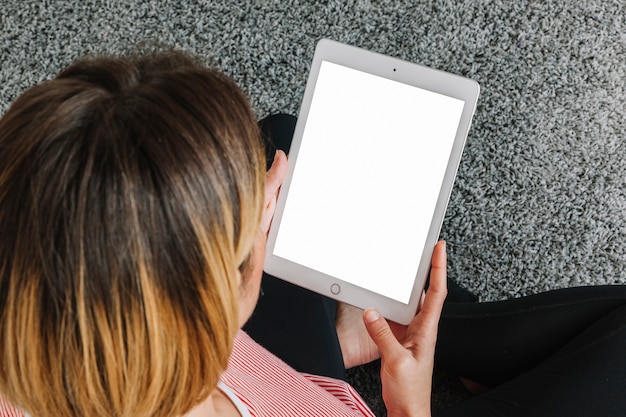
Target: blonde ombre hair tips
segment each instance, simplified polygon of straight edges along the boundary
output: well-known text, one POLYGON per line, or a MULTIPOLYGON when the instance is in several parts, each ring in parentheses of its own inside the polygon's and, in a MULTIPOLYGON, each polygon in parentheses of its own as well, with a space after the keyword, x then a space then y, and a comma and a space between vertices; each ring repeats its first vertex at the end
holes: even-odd
POLYGON ((260 221, 265 163, 258 129, 247 99, 230 79, 180 53, 171 52, 132 58, 91 58, 74 63, 54 79, 32 88, 18 98, 0 122, 0 395, 33 416, 177 416, 186 413, 213 390, 227 362, 238 326, 239 268, 248 255, 260 221))

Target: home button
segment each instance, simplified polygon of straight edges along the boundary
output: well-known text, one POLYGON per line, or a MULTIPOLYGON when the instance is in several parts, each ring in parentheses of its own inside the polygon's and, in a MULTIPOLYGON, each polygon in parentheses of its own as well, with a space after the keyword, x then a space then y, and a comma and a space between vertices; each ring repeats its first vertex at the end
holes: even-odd
POLYGON ((332 294, 337 295, 341 292, 341 288, 339 284, 335 283, 331 285, 330 290, 332 294))

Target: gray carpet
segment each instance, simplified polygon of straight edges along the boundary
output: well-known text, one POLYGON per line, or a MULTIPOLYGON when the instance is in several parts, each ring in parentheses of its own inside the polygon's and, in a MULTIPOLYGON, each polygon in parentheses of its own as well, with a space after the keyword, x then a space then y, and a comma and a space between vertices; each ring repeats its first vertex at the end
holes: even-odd
MULTIPOLYGON (((449 247, 449 274, 460 283, 478 293, 483 301, 514 297, 555 288, 587 284, 626 283, 626 16, 626 7, 621 0, 539 1, 372 1, 368 0, 300 1, 148 1, 124 2, 88 0, 60 1, 2 1, 0 9, 0 111, 4 113, 13 99, 29 86, 50 77, 75 58, 87 53, 124 51, 139 41, 157 41, 201 54, 236 79, 250 97, 259 117, 274 112, 297 113, 316 41, 323 36, 473 78, 481 84, 482 92, 442 231, 449 247)), ((377 407, 375 371, 369 368, 352 373, 355 383, 377 407)), ((453 381, 436 386, 435 405, 445 404, 456 387, 453 381)))

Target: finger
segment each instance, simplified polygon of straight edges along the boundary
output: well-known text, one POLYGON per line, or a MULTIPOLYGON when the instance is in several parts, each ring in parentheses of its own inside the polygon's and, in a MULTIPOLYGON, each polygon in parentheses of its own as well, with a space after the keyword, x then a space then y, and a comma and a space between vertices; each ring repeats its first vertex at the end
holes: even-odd
POLYGON ((286 174, 287 168, 287 159, 285 153, 279 150, 277 152, 271 167, 266 174, 264 202, 263 211, 260 224, 261 231, 267 235, 274 214, 278 192, 286 174))
POLYGON ((445 241, 439 241, 435 246, 431 260, 430 283, 427 293, 426 300, 430 299, 430 303, 442 304, 447 294, 447 263, 446 246, 445 241))
POLYGON ((379 312, 374 309, 368 309, 363 314, 364 323, 369 335, 379 349, 381 356, 389 358, 399 349, 403 350, 402 345, 398 342, 386 320, 381 316, 379 312))
POLYGON ((269 203, 271 199, 275 198, 287 172, 287 159, 286 154, 281 150, 277 150, 274 160, 270 168, 266 174, 265 185, 265 206, 269 203))
POLYGON ((445 241, 439 241, 435 247, 431 261, 430 284, 424 300, 422 311, 425 315, 433 316, 432 318, 438 321, 443 304, 447 295, 447 261, 445 241))
POLYGON ((275 212, 276 204, 276 198, 273 198, 268 201, 263 210, 260 224, 260 228, 261 232, 267 235, 269 231, 273 218, 275 212))
POLYGON ((439 321, 444 302, 447 295, 446 250, 445 241, 439 241, 434 250, 431 263, 430 284, 422 303, 420 310, 418 314, 409 327, 407 337, 409 339, 416 335, 434 341, 436 337, 439 321))

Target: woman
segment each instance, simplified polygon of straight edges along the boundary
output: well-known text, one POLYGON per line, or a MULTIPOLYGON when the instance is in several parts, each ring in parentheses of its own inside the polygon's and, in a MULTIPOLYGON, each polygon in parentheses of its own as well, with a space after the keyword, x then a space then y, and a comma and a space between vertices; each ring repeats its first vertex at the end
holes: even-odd
MULTIPOLYGON (((252 314, 259 295, 266 235, 286 165, 286 155, 278 150, 267 174, 260 133, 248 102, 232 81, 177 52, 136 58, 100 58, 76 62, 54 79, 24 93, 0 120, 0 394, 16 415, 48 416, 372 415, 358 395, 341 380, 297 372, 239 330, 252 314)), ((331 335, 344 365, 355 365, 382 356, 383 395, 389 415, 430 416, 430 388, 439 318, 446 293, 445 246, 438 244, 433 257, 430 285, 419 313, 409 327, 391 326, 373 309, 361 315, 344 306, 330 314, 331 335)), ((269 279, 258 313, 278 293, 269 279)), ((463 355, 445 352, 456 341, 448 340, 438 351, 452 363, 463 355)), ((452 323, 470 309, 451 312, 452 323)), ((263 329, 250 323, 251 334, 263 335, 263 329)), ((481 381, 481 375, 468 368, 466 376, 481 381)), ((290 351, 301 354, 296 338, 290 351)), ((444 338, 451 335, 443 326, 441 331, 444 338)))
MULTIPOLYGON (((51 81, 35 87, 20 97, 0 121, 0 229, 4 232, 0 244, 0 391, 6 400, 33 416, 126 416, 237 415, 231 389, 218 382, 226 367, 237 332, 254 308, 259 291, 265 236, 272 216, 276 194, 285 171, 286 156, 280 151, 264 182, 265 161, 259 131, 248 102, 232 81, 178 53, 131 59, 103 58, 76 62, 51 81)), ((428 343, 432 349, 438 307, 443 301, 443 287, 438 298, 428 296, 428 343)), ((313 396, 322 394, 332 401, 333 396, 302 377, 301 382, 314 388, 313 396)), ((350 415, 355 412, 338 400, 331 407, 350 415)), ((426 353, 425 368, 433 361, 426 353)), ((372 328, 383 324, 378 318, 372 328)))

